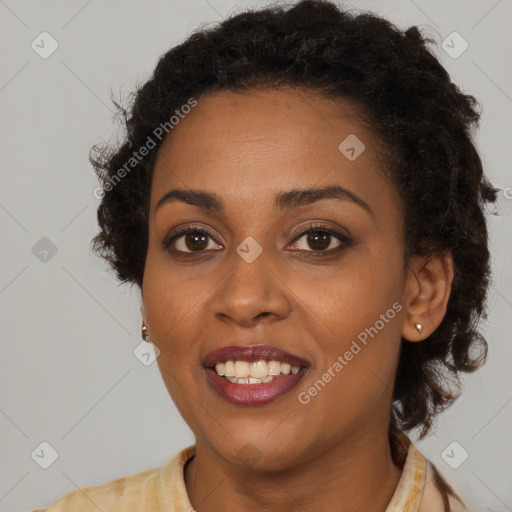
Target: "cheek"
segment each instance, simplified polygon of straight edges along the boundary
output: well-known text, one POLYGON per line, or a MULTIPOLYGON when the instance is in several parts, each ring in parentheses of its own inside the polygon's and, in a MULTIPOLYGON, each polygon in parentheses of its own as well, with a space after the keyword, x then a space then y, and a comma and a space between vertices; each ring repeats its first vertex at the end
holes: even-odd
POLYGON ((167 339, 172 339, 176 330, 182 328, 182 324, 187 322, 187 317, 194 315, 194 304, 198 303, 199 287, 189 285, 191 280, 183 278, 183 272, 170 264, 169 258, 165 251, 150 247, 147 255, 144 273, 143 288, 144 304, 151 332, 164 343, 167 339))
POLYGON ((207 287, 191 285, 190 280, 183 280, 175 270, 171 270, 165 259, 159 256, 153 256, 149 251, 145 270, 143 287, 144 307, 146 312, 151 338, 161 351, 158 360, 165 383, 175 375, 179 380, 194 378, 196 372, 200 371, 199 360, 199 347, 190 341, 199 338, 205 321, 200 319, 205 306, 207 287))
POLYGON ((150 326, 151 338, 160 351, 157 363, 163 380, 171 398, 182 416, 194 431, 198 429, 196 422, 197 411, 193 407, 201 401, 196 388, 197 382, 202 378, 199 349, 192 341, 199 338, 204 321, 201 317, 203 305, 200 298, 205 295, 203 287, 190 285, 190 281, 185 281, 175 272, 170 271, 169 266, 148 253, 143 286, 144 307, 146 311, 148 324, 150 326))
MULTIPOLYGON (((297 281, 293 286, 298 296, 304 298, 303 314, 308 316, 307 324, 309 332, 316 342, 317 352, 314 358, 317 363, 314 374, 315 380, 330 372, 326 377, 329 390, 324 396, 326 402, 337 401, 340 405, 358 408, 358 404, 377 402, 387 393, 386 388, 391 387, 394 377, 400 344, 402 305, 400 301, 403 284, 402 263, 399 247, 380 245, 375 244, 376 249, 367 247, 349 257, 329 276, 314 280, 306 277, 297 281)), ((306 385, 311 386, 311 379, 306 385)), ((318 408, 322 400, 318 400, 318 408)))
MULTIPOLYGON (((304 272, 291 275, 293 281, 290 286, 303 303, 308 316, 318 319, 318 325, 323 325, 326 332, 331 332, 333 338, 344 339, 357 336, 359 332, 373 325, 396 302, 401 299, 404 285, 400 248, 371 242, 349 253, 338 265, 330 267, 328 272, 309 274, 304 272)), ((396 310, 390 313, 396 317, 396 310)))
POLYGON ((390 296, 388 301, 376 290, 372 282, 368 285, 359 280, 359 286, 347 286, 330 291, 329 298, 325 296, 318 303, 322 308, 309 318, 309 331, 317 344, 315 358, 316 364, 309 378, 300 386, 298 398, 304 408, 303 413, 309 418, 311 431, 322 430, 334 433, 361 428, 368 423, 374 422, 376 416, 385 418, 389 412, 400 345, 400 315, 401 305, 390 296), (366 296, 358 294, 364 289, 374 291, 366 296))

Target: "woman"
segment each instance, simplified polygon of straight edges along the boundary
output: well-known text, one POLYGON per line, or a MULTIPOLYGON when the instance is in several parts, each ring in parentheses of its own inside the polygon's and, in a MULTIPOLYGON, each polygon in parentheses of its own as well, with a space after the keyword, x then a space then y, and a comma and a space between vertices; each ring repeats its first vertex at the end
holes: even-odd
POLYGON ((127 135, 121 147, 100 149, 92 159, 105 190, 98 212, 100 231, 93 241, 96 252, 110 262, 120 281, 138 284, 142 297, 142 337, 157 347, 159 369, 172 399, 195 435, 196 443, 173 456, 166 466, 67 494, 46 511, 283 510, 464 511, 462 500, 404 434, 415 428, 425 437, 438 413, 456 400, 453 385, 460 373, 476 370, 485 359, 486 345, 476 322, 483 315, 490 271, 484 205, 496 199, 496 190, 488 182, 468 131, 479 121, 474 99, 459 92, 415 26, 403 32, 376 15, 345 13, 328 1, 306 0, 289 7, 241 13, 211 29, 198 31, 161 58, 150 80, 138 90, 130 112, 125 111, 127 135))

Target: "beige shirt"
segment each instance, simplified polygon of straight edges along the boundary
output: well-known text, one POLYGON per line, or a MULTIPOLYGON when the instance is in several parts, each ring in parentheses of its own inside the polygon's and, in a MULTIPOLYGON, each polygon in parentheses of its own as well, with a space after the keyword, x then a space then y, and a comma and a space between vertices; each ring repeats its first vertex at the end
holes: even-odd
MULTIPOLYGON (((195 444, 182 450, 169 460, 164 466, 126 477, 119 478, 104 485, 83 488, 72 492, 62 497, 48 508, 36 510, 32 512, 194 512, 188 497, 184 479, 184 466, 195 455, 195 444)), ((401 433, 401 441, 407 451, 402 473, 395 491, 385 512, 444 512, 443 500, 440 493, 434 483, 432 466, 415 447, 405 434, 401 433)), ((452 497, 450 503, 452 512, 462 512, 468 510, 452 497)))

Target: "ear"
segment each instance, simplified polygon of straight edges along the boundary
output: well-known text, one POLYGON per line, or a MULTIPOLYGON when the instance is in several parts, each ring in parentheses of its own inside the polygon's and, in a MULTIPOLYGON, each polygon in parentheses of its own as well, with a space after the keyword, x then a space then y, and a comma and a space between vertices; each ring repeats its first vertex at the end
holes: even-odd
POLYGON ((147 317, 144 306, 143 302, 140 308, 141 318, 141 330, 144 325, 147 327, 148 326, 147 317))
POLYGON ((450 252, 434 253, 428 257, 422 256, 416 256, 412 257, 408 267, 405 294, 404 308, 406 312, 404 323, 402 329, 402 337, 412 342, 421 341, 434 332, 441 323, 445 315, 452 285, 454 273, 452 256, 450 252), (420 333, 416 327, 419 323, 423 329, 420 333))

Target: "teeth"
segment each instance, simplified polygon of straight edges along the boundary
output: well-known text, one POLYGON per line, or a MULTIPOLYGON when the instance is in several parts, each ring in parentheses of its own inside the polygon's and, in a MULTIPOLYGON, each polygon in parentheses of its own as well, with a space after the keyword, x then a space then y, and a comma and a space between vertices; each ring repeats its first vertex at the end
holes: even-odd
POLYGON ((281 372, 281 363, 277 361, 270 361, 268 364, 269 375, 279 375, 281 372))
POLYGON ((227 361, 224 366, 224 375, 227 377, 233 377, 235 376, 234 363, 233 361, 227 361))
POLYGON ((261 379, 252 377, 247 378, 227 377, 225 378, 230 382, 236 384, 258 384, 271 382, 273 379, 273 377, 269 376, 266 377, 261 379))
POLYGON ((250 373, 251 377, 258 378, 262 378, 268 376, 269 374, 266 361, 261 361, 253 362, 250 366, 250 373))
POLYGON ((297 374, 300 370, 299 366, 292 367, 290 364, 280 362, 275 360, 269 361, 262 360, 250 363, 246 361, 228 361, 224 363, 220 362, 215 365, 215 370, 219 376, 223 376, 230 382, 240 384, 256 384, 269 382, 273 380, 273 377, 281 374, 287 375, 292 374, 297 374))
POLYGON ((249 377, 250 373, 250 366, 249 362, 245 361, 236 361, 234 364, 234 369, 235 373, 234 376, 240 378, 244 378, 249 377))

